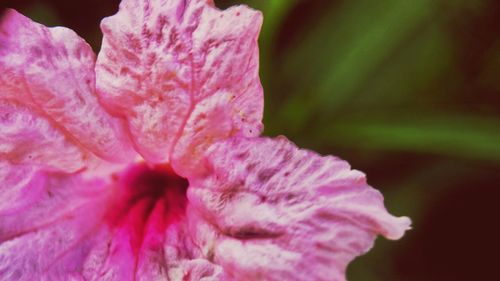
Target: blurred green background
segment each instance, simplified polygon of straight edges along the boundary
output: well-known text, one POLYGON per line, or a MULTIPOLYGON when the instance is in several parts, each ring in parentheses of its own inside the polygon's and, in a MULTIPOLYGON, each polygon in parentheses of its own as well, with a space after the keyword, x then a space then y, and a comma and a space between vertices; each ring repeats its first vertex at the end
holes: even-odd
MULTIPOLYGON (((215 0, 220 8, 243 2, 264 12, 265 21, 260 39, 261 55, 261 76, 265 91, 266 102, 265 115, 266 135, 284 134, 299 145, 326 154, 334 154, 349 161, 353 167, 366 172, 370 183, 384 193, 388 209, 394 214, 410 216, 414 220, 413 229, 400 241, 394 242, 378 239, 374 250, 350 264, 347 277, 352 281, 432 280, 496 280, 500 249, 499 215, 500 184, 500 0, 352 0, 348 1, 332 0, 215 0)), ((118 1, 65 1, 19 0, 3 2, 45 25, 63 25, 74 29, 98 51, 101 37, 98 26, 101 18, 117 11, 118 1)))

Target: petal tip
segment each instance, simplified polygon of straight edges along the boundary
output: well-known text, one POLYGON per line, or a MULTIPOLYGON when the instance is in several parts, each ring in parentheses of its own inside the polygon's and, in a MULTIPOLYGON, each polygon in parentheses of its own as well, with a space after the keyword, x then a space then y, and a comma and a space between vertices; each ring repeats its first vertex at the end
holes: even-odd
POLYGON ((401 217, 395 218, 394 222, 392 226, 392 229, 389 229, 384 235, 387 239, 392 240, 398 240, 402 238, 404 236, 405 232, 412 229, 411 225, 412 223, 410 218, 405 216, 401 217))

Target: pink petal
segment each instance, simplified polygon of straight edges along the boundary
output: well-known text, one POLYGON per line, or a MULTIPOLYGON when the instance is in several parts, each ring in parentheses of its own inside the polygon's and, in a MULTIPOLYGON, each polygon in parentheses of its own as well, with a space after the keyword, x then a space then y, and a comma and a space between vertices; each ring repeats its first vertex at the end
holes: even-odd
POLYGON ((33 164, 43 166, 47 169, 60 170, 69 172, 73 172, 78 170, 85 166, 85 160, 90 157, 88 152, 69 140, 63 132, 51 124, 48 119, 24 106, 20 106, 13 103, 4 103, 0 100, 0 159, 7 159, 10 163, 27 164, 33 164))
MULTIPOLYGON (((21 281, 42 280, 101 280, 118 281, 137 280, 137 263, 151 263, 151 268, 164 265, 159 261, 142 260, 146 255, 133 249, 134 232, 127 228, 135 225, 125 223, 120 227, 113 227, 106 223, 108 214, 113 206, 111 202, 116 195, 110 181, 96 180, 85 180, 78 175, 68 175, 38 171, 36 179, 27 181, 11 174, 10 180, 2 183, 12 185, 6 190, 12 190, 14 186, 22 186, 26 189, 39 190, 29 204, 21 207, 14 205, 10 207, 16 207, 15 212, 0 212, 0 280, 17 280, 21 281)), ((128 214, 133 219, 135 211, 131 210, 128 214)), ((162 250, 156 253, 163 254, 162 250)))
POLYGON ((258 53, 257 38, 262 20, 261 14, 244 6, 240 6, 221 11, 214 7, 212 1, 202 0, 174 0, 170 1, 154 0, 123 0, 117 14, 103 20, 101 25, 104 35, 103 45, 97 61, 97 85, 100 96, 108 109, 127 118, 137 149, 149 162, 165 162, 172 160, 177 172, 184 176, 194 172, 203 151, 213 142, 234 135, 255 136, 261 133, 262 126, 261 122, 263 107, 262 90, 258 75, 258 53))
POLYGON ((206 231, 193 233, 200 248, 207 248, 206 252, 216 264, 220 265, 236 280, 345 280, 345 271, 349 261, 371 249, 377 233, 391 239, 399 239, 409 227, 410 221, 407 217, 396 218, 389 214, 383 206, 383 197, 379 192, 367 185, 365 175, 359 171, 351 170, 348 163, 331 156, 323 157, 307 150, 300 150, 284 138, 271 139, 263 138, 235 138, 212 145, 205 159, 211 173, 205 178, 190 181, 191 185, 188 193, 191 217, 198 217, 207 223, 206 231))
POLYGON ((38 199, 42 191, 41 184, 44 179, 37 174, 34 166, 16 166, 4 161, 0 161, 0 215, 4 215, 14 213, 27 206, 28 206, 38 199))
MULTIPOLYGON (((202 252, 193 242, 184 216, 177 208, 186 208, 179 205, 176 194, 171 194, 156 202, 151 210, 146 210, 152 206, 146 197, 141 197, 122 210, 114 201, 122 199, 116 180, 86 180, 78 174, 69 175, 40 171, 32 167, 15 166, 1 166, 0 177, 3 184, 0 191, 9 191, 26 204, 20 205, 15 202, 9 205, 9 201, 0 203, 0 280, 97 280, 119 281, 146 280, 220 281, 230 280, 221 267, 202 258, 202 252), (22 192, 23 198, 17 195, 22 192)), ((143 170, 144 165, 138 165, 137 172, 143 170)), ((135 190, 127 190, 134 194, 135 190)))
MULTIPOLYGON (((0 280, 81 280, 81 273, 89 252, 101 237, 102 229, 99 224, 106 209, 105 199, 109 193, 105 191, 103 182, 96 181, 84 182, 77 177, 37 171, 28 182, 23 180, 2 182, 4 184, 25 185, 25 188, 32 191, 37 190, 36 194, 24 193, 23 202, 30 201, 30 204, 25 205, 20 208, 16 208, 15 212, 0 212, 0 280)), ((23 167, 17 167, 21 170, 27 170, 23 167)), ((13 190, 11 185, 7 190, 13 190)))
MULTIPOLYGON (((2 102, 2 118, 15 118, 21 127, 17 136, 6 136, 10 140, 6 144, 12 146, 11 153, 16 154, 14 161, 26 156, 23 150, 29 147, 38 158, 50 159, 54 153, 73 154, 66 159, 80 161, 83 155, 74 150, 88 150, 100 157, 110 160, 130 159, 132 152, 128 144, 128 137, 123 131, 121 121, 108 115, 100 105, 95 92, 95 57, 89 45, 72 31, 61 27, 48 28, 32 21, 13 10, 7 10, 0 24, 0 102, 2 102), (26 143, 33 142, 32 135, 44 140, 44 146, 37 148, 26 143), (10 112, 14 117, 4 116, 14 109, 21 112, 10 112), (26 135, 19 134, 23 131, 27 131, 26 135)), ((72 167, 82 165, 75 163, 72 167)), ((5 138, 3 130, 1 136, 5 138)))

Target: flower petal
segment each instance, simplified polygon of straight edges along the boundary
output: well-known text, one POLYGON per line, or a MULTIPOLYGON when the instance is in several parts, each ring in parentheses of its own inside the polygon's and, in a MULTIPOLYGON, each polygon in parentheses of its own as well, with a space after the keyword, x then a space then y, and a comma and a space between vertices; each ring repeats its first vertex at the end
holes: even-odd
POLYGON ((12 179, 7 181, 3 178, 2 185, 11 185, 5 189, 9 191, 14 190, 13 186, 18 186, 17 190, 24 190, 23 199, 17 201, 30 204, 4 206, 0 212, 0 280, 81 280, 81 273, 89 252, 101 237, 101 230, 100 223, 106 207, 105 200, 108 194, 102 181, 82 181, 78 177, 40 171, 33 171, 32 167, 17 166, 15 170, 11 169, 6 178, 12 179), (28 172, 23 176, 28 176, 28 180, 24 180, 18 177, 23 172, 28 172))
POLYGON ((13 104, 4 103, 0 100, 0 159, 5 159, 12 163, 22 164, 21 163, 43 166, 47 169, 74 172, 85 166, 85 160, 90 157, 89 153, 69 140, 62 131, 53 126, 48 120, 39 114, 33 112, 28 108, 13 104))
POLYGON ((150 207, 149 202, 142 202, 140 198, 132 208, 119 215, 125 215, 115 223, 110 223, 109 218, 113 214, 117 192, 114 180, 88 179, 81 173, 69 174, 43 171, 32 165, 19 165, 15 166, 5 162, 0 162, 0 251, 0 280, 30 281, 35 280, 63 280, 126 281, 130 280, 229 281, 222 268, 202 258, 201 252, 191 239, 185 218, 170 213, 163 208, 172 208, 174 204, 158 201, 152 210, 143 210, 150 207), (144 211, 152 214, 144 221, 144 211))
POLYGON ((381 234, 390 239, 399 239, 409 227, 410 221, 407 217, 396 218, 390 215, 383 206, 383 197, 379 192, 367 185, 364 173, 350 169, 348 163, 331 156, 322 157, 310 151, 298 149, 285 138, 270 139, 264 138, 234 138, 215 144, 209 150, 205 159, 211 173, 205 178, 190 179, 191 186, 188 190, 191 217, 199 217, 208 224, 208 229, 213 228, 213 236, 205 237, 211 231, 195 232, 195 239, 201 248, 206 248, 207 257, 220 265, 237 280, 345 280, 345 269, 352 259, 370 249, 377 234, 381 234))
POLYGON ((258 53, 257 38, 262 20, 261 14, 244 6, 233 7, 225 11, 220 11, 209 0, 146 0, 123 0, 117 14, 103 20, 101 25, 104 35, 102 49, 97 58, 97 86, 100 97, 110 110, 127 118, 137 149, 150 162, 166 162, 174 158, 173 163, 178 174, 185 176, 197 165, 202 152, 215 141, 234 135, 255 136, 260 134, 262 127, 263 96, 258 74, 258 53))
POLYGON ((35 167, 31 166, 16 166, 4 161, 0 161, 0 215, 3 215, 16 212, 24 207, 33 203, 40 195, 43 179, 37 176, 35 167))
MULTIPOLYGON (((60 144, 64 142, 64 147, 70 147, 64 154, 74 154, 70 159, 83 158, 75 151, 75 147, 89 151, 100 157, 110 160, 130 159, 132 151, 120 120, 112 117, 100 106, 95 91, 95 56, 89 45, 72 31, 61 27, 48 28, 34 22, 13 10, 7 10, 0 24, 0 96, 0 101, 11 110, 19 108, 23 113, 13 113, 26 129, 53 146, 49 150, 46 145, 38 148, 30 147, 41 158, 50 159, 57 148, 61 150, 60 144), (42 126, 42 128, 35 128, 29 126, 42 126)), ((31 142, 29 134, 10 138, 8 145, 12 146, 11 153, 22 154, 21 150, 28 148, 24 142, 31 142)), ((3 130, 0 137, 5 138, 3 130)), ((4 107, 1 114, 5 117, 4 107)))

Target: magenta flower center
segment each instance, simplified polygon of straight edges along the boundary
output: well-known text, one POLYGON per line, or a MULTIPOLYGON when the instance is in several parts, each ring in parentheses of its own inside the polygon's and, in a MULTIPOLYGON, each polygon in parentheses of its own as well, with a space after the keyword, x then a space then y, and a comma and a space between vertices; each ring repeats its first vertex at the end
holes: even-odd
POLYGON ((157 234, 161 235, 168 225, 176 223, 184 217, 187 202, 186 193, 188 182, 186 179, 176 175, 170 167, 165 165, 159 165, 151 167, 142 162, 129 167, 122 175, 114 176, 115 184, 113 187, 113 195, 110 201, 110 207, 106 218, 107 222, 112 228, 119 229, 130 235, 132 248, 135 254, 138 252, 146 235, 153 235, 157 234))

